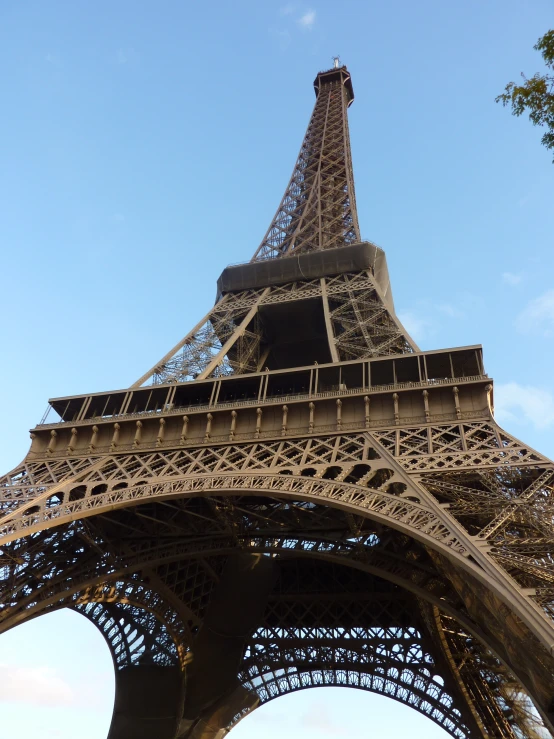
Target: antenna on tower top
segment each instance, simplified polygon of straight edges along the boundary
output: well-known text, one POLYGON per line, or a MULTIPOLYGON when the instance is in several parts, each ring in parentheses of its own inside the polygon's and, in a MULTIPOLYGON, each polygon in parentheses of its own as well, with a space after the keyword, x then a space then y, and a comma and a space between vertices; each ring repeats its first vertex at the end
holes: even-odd
POLYGON ((333 57, 334 67, 336 69, 338 69, 340 64, 340 58, 338 55, 333 57))

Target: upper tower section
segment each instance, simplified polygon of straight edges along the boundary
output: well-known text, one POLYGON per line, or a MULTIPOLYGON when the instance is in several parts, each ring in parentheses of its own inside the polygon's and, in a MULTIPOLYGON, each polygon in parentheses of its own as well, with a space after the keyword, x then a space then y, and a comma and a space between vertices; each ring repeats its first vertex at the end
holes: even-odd
POLYGON ((279 207, 265 236, 251 261, 271 259, 341 246, 359 242, 360 236, 356 206, 347 113, 348 108, 354 100, 354 93, 350 74, 344 65, 318 74, 314 82, 316 102, 291 178, 279 207))
POLYGON ((347 112, 354 98, 352 83, 347 68, 337 64, 334 68, 318 74, 315 80, 316 102, 293 173, 280 206, 264 239, 250 262, 226 267, 220 275, 215 306, 194 328, 134 385, 198 381, 235 374, 281 371, 293 368, 318 366, 414 352, 418 349, 395 314, 384 251, 374 244, 361 241, 355 202, 347 112))

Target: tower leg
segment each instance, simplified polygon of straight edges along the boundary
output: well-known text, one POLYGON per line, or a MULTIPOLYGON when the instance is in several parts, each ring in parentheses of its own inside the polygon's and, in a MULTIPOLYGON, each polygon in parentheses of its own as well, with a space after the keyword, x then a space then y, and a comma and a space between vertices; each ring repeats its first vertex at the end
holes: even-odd
POLYGON ((225 697, 209 715, 204 715, 194 726, 191 732, 178 735, 178 739, 185 737, 189 739, 221 739, 227 735, 229 731, 228 727, 239 714, 244 715, 259 705, 259 697, 242 686, 238 686, 230 695, 225 697))
POLYGON ((175 739, 182 709, 183 685, 181 670, 177 667, 162 667, 151 665, 143 665, 124 668, 116 672, 116 685, 114 710, 108 739, 175 739))
POLYGON ((277 563, 275 559, 258 554, 242 553, 229 557, 207 610, 204 622, 192 646, 190 662, 186 672, 186 684, 183 719, 178 736, 190 739, 218 739, 226 733, 225 728, 238 713, 253 707, 258 699, 239 685, 237 675, 242 658, 245 642, 260 619, 277 576, 277 563))

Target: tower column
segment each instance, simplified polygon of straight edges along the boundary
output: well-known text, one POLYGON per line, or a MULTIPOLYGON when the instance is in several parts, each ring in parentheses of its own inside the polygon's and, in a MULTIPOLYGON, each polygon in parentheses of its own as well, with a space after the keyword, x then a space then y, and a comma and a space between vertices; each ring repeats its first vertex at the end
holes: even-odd
POLYGON ((258 700, 240 685, 237 675, 242 658, 245 643, 260 619, 277 576, 277 560, 263 555, 243 553, 228 558, 219 582, 213 594, 202 625, 192 646, 189 664, 186 671, 186 685, 183 718, 178 735, 179 739, 218 739, 235 715, 245 707, 254 707, 258 700))
POLYGON ((126 667, 116 671, 116 684, 114 709, 108 739, 175 739, 182 709, 183 691, 183 677, 179 667, 164 667, 152 665, 126 667))

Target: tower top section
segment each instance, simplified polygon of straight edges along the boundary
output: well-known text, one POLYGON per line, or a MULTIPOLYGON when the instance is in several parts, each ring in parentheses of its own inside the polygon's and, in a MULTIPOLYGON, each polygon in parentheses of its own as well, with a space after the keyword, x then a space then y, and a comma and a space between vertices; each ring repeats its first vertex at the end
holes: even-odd
POLYGON ((354 99, 354 94, 351 76, 345 65, 338 66, 339 58, 335 57, 335 66, 329 70, 318 73, 314 81, 314 89, 317 97, 319 93, 326 85, 339 84, 344 87, 347 97, 347 108, 351 105, 354 99))
POLYGON ((319 73, 314 82, 316 102, 292 175, 282 200, 269 228, 251 261, 272 259, 353 244, 361 241, 356 208, 347 112, 354 98, 351 76, 346 67, 336 57, 334 68, 319 73))

